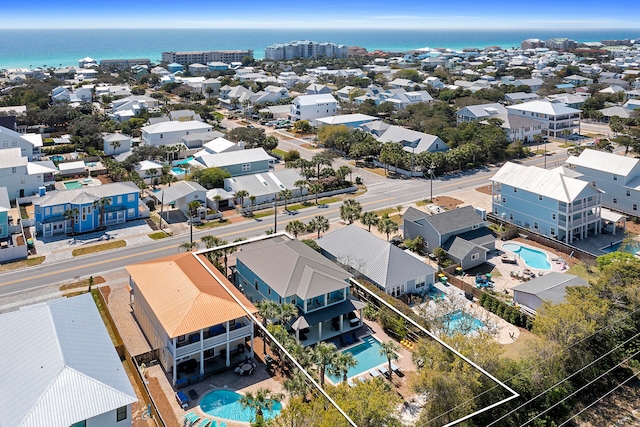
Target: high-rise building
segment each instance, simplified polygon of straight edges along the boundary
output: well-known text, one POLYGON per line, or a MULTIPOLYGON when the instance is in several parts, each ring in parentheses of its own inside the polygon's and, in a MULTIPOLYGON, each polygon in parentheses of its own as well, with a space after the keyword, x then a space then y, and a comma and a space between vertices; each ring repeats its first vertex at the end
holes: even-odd
POLYGON ((321 57, 344 58, 348 58, 348 47, 343 45, 338 45, 333 43, 323 42, 316 42, 305 40, 300 41, 294 41, 284 44, 276 44, 269 46, 265 49, 265 59, 272 60, 285 60, 297 58, 317 58, 321 57))
POLYGON ((545 43, 544 41, 539 39, 532 38, 530 39, 524 40, 521 44, 521 48, 524 50, 541 48, 545 47, 545 43))

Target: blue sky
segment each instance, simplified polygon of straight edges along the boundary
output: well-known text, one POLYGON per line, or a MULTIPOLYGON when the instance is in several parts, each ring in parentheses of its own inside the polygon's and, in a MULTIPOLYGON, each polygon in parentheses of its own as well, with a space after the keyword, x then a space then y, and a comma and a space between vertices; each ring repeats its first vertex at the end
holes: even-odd
POLYGON ((495 0, 487 2, 465 0, 451 1, 442 0, 368 1, 350 1, 328 0, 322 2, 251 0, 234 1, 224 0, 155 1, 139 0, 118 0, 91 2, 75 0, 58 1, 44 0, 32 0, 28 2, 10 2, 2 7, 4 29, 35 28, 282 28, 334 28, 345 29, 354 28, 453 29, 571 29, 576 30, 637 28, 640 21, 640 0, 619 0, 612 2, 589 0, 495 0))

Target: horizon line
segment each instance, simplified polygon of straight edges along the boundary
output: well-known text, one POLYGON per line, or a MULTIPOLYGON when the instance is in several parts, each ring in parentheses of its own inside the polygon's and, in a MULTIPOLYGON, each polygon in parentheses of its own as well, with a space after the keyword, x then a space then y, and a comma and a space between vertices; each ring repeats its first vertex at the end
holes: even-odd
POLYGON ((608 31, 613 30, 622 32, 627 31, 637 32, 640 37, 640 30, 637 28, 622 28, 614 26, 608 27, 593 27, 587 30, 574 28, 568 28, 560 30, 554 27, 524 27, 502 28, 498 29, 492 28, 447 27, 439 28, 407 27, 370 27, 348 28, 344 29, 330 26, 326 27, 257 27, 252 26, 222 27, 215 28, 205 27, 147 27, 143 28, 137 27, 75 27, 69 28, 49 27, 27 28, 23 26, 19 28, 1 28, 0 32, 7 31, 45 31, 58 30, 62 31, 77 30, 135 30, 139 31, 152 30, 226 30, 275 30, 279 31, 296 30, 314 31, 331 30, 339 30, 344 32, 369 30, 384 31, 424 31, 431 32, 448 31, 483 32, 542 31, 555 31, 559 33, 566 32, 582 32, 586 33, 600 31, 608 31))

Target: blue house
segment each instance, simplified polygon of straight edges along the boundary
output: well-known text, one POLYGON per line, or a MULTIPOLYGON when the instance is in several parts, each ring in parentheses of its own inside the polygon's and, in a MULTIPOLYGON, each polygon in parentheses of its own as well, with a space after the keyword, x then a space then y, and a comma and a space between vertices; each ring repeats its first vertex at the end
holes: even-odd
POLYGON ((304 346, 328 339, 356 329, 363 325, 361 311, 365 304, 349 295, 349 282, 350 274, 300 241, 285 239, 281 235, 273 238, 249 244, 236 254, 237 261, 234 275, 235 285, 252 301, 271 300, 280 303, 293 303, 298 309, 298 317, 292 320, 291 327, 304 346))
POLYGON ((167 70, 171 73, 175 73, 180 71, 184 71, 184 66, 180 64, 176 63, 172 63, 167 65, 167 70))
POLYGON ((0 239, 8 238, 9 232, 9 227, 8 214, 11 208, 8 192, 6 187, 0 187, 0 239))
POLYGON ((140 213, 139 202, 139 188, 132 182, 119 182, 93 187, 89 187, 51 192, 33 201, 35 211, 36 231, 45 237, 63 233, 86 233, 106 226, 123 223, 129 220, 137 219, 140 213))

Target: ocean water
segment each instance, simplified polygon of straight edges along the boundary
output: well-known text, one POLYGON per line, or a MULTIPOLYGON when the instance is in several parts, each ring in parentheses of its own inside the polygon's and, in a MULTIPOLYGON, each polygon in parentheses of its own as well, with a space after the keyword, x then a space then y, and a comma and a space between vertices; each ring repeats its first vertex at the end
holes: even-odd
POLYGON ((148 58, 153 61, 160 61, 162 51, 210 50, 227 49, 253 49, 256 59, 263 59, 265 47, 272 44, 304 39, 364 47, 369 50, 404 51, 425 47, 444 47, 454 49, 473 47, 499 46, 505 48, 520 46, 521 41, 530 38, 548 39, 554 37, 568 37, 578 41, 597 41, 608 39, 640 38, 640 30, 603 30, 581 31, 546 30, 497 31, 421 30, 351 30, 255 29, 108 29, 70 30, 0 30, 0 68, 58 66, 77 65, 78 59, 89 56, 95 59, 148 58))

